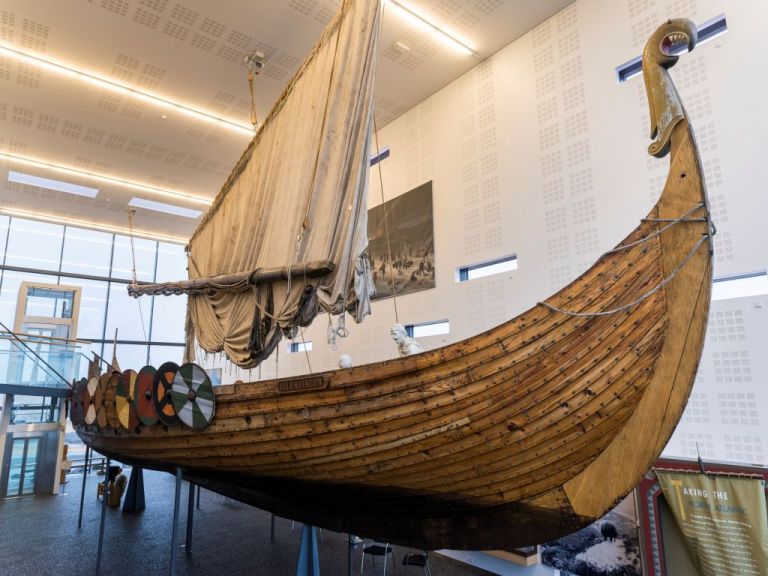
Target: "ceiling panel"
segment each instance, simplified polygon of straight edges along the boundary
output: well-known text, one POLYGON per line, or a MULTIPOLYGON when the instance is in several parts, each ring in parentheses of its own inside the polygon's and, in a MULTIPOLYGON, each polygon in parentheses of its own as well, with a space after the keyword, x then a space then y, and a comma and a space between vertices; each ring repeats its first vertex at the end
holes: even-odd
MULTIPOLYGON (((243 57, 256 49, 265 54, 266 66, 256 80, 257 117, 265 116, 336 10, 339 0, 232 0, 222 3, 198 0, 5 0, 0 11, 0 44, 63 64, 242 124, 250 123, 250 100, 243 57)), ((212 199, 247 143, 248 136, 97 87, 69 76, 0 56, 0 151, 212 199)), ((376 117, 381 127, 567 5, 573 0, 412 0, 408 5, 467 43, 478 55, 463 55, 424 33, 386 4, 376 88, 376 117)), ((87 184, 88 178, 46 174, 46 170, 2 160, 0 164, 0 208, 8 208, 127 227, 126 204, 135 195, 198 209, 201 205, 102 182, 87 184), (98 187, 100 193, 93 199, 7 182, 8 168, 98 187)), ((185 238, 194 230, 196 220, 138 210, 135 228, 185 238)))

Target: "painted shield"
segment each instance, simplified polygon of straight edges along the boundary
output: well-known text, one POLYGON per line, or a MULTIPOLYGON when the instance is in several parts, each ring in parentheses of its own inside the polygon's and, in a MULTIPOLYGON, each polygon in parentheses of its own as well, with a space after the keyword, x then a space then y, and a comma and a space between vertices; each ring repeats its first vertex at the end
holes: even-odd
POLYGON ((152 426, 158 423, 158 417, 154 402, 154 382, 156 374, 154 366, 146 365, 138 372, 136 380, 136 390, 135 403, 137 415, 141 424, 147 426, 152 426))
POLYGON ((85 424, 92 425, 96 423, 96 407, 94 401, 99 382, 99 378, 94 376, 89 379, 87 385, 84 389, 81 396, 83 408, 83 412, 85 424))
POLYGON ((120 428, 120 422, 117 415, 116 396, 118 386, 121 374, 118 372, 111 372, 107 382, 104 399, 104 403, 108 427, 110 427, 116 430, 120 428))
POLYGON ((158 417, 163 424, 170 426, 180 423, 174 407, 172 400, 172 388, 174 379, 179 367, 175 362, 166 362, 159 367, 155 376, 154 387, 154 401, 158 417))
POLYGON ((173 381, 172 392, 172 400, 175 412, 184 424, 195 429, 203 429, 211 423, 215 412, 215 400, 213 388, 210 379, 205 371, 193 362, 182 365, 177 371, 173 381))
POLYGON ((96 412, 96 425, 102 430, 107 427, 107 419, 106 408, 104 401, 107 385, 110 377, 110 373, 105 373, 100 376, 93 399, 94 405, 96 412))
POLYGON ((140 422, 135 401, 137 389, 137 378, 138 374, 133 370, 124 370, 120 377, 117 388, 117 396, 116 400, 117 412, 117 416, 121 426, 128 430, 133 430, 138 427, 140 422))

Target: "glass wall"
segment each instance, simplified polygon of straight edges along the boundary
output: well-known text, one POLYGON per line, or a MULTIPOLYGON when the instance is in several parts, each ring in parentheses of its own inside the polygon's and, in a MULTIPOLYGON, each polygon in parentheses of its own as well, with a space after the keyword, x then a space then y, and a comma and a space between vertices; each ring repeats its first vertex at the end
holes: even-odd
POLYGON ((23 281, 81 287, 81 296, 77 337, 94 342, 92 349, 111 361, 115 332, 117 328, 117 359, 123 369, 132 368, 138 371, 150 358, 154 366, 169 360, 179 362, 183 353, 186 296, 129 298, 126 287, 135 274, 139 281, 159 281, 186 279, 186 256, 182 245, 129 237, 68 226, 0 216, 0 320, 8 329, 13 330, 19 287, 23 281))

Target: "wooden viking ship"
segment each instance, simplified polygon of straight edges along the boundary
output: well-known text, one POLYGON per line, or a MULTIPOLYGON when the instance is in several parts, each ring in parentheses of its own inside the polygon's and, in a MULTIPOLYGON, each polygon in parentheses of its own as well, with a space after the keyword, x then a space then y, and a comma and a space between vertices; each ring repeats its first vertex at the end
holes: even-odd
MULTIPOLYGON (((685 48, 694 48, 697 28, 685 19, 665 22, 648 41, 642 60, 650 105, 654 156, 671 155, 669 174, 660 200, 634 231, 579 278, 523 314, 475 337, 412 356, 301 377, 213 387, 201 426, 184 426, 147 414, 150 392, 125 392, 146 373, 129 374, 118 389, 120 426, 114 426, 115 410, 97 408, 93 417, 92 385, 82 387, 73 415, 79 436, 93 449, 127 463, 158 470, 182 469, 186 479, 284 516, 327 528, 424 548, 513 548, 554 539, 596 520, 631 490, 664 448, 686 405, 702 349, 710 299, 712 232, 702 172, 689 121, 667 71, 685 48)), ((240 196, 242 179, 263 168, 273 151, 260 153, 281 108, 293 107, 292 95, 313 72, 312 59, 327 59, 322 46, 343 47, 351 35, 365 47, 356 82, 334 62, 331 74, 351 84, 344 103, 358 115, 343 124, 354 145, 338 144, 339 130, 334 130, 332 146, 343 146, 345 172, 330 184, 343 190, 364 189, 370 138, 370 77, 380 9, 360 0, 346 4, 251 144, 190 243, 190 280, 173 284, 132 287, 135 293, 190 293, 188 328, 206 348, 225 351, 238 363, 251 366, 274 342, 275 324, 282 333, 307 322, 307 311, 351 309, 363 299, 360 293, 340 298, 327 281, 329 274, 343 284, 355 284, 355 267, 340 265, 329 255, 355 256, 353 242, 326 245, 326 251, 302 251, 303 259, 287 259, 293 266, 268 270, 228 255, 220 268, 205 251, 218 251, 222 240, 259 253, 262 244, 231 237, 236 228, 217 229, 216 217, 236 217, 250 206, 240 196), (201 323, 210 311, 233 313, 250 302, 248 329, 210 343, 201 323), (279 298, 296 304, 292 318, 281 317, 279 298), (309 268, 301 262, 322 262, 309 268)), ((343 198, 342 212, 350 207, 344 230, 360 225, 367 204, 356 196, 343 198)), ((315 197, 296 223, 301 234, 311 234, 315 197)), ((262 198, 255 202, 267 227, 276 221, 275 206, 262 198)), ((338 110, 332 109, 316 132, 322 142, 338 110)), ((309 165, 330 165, 318 156, 308 158, 309 165)), ((173 369, 163 365, 174 384, 173 369)))

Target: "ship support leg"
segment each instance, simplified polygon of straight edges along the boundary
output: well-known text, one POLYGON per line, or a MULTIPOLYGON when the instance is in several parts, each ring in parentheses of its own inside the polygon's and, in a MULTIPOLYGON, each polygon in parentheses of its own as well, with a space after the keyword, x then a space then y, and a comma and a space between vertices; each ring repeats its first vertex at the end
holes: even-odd
POLYGON ((186 530, 185 553, 190 556, 192 550, 192 539, 194 515, 195 493, 196 484, 189 482, 188 485, 188 500, 187 519, 186 530))
POLYGON ((313 526, 305 524, 302 530, 301 542, 296 576, 319 576, 320 572, 319 567, 319 557, 317 539, 317 529, 313 526))
POLYGON ((169 572, 170 576, 175 576, 178 551, 178 547, 179 515, 180 501, 182 478, 182 469, 177 467, 176 472, 175 494, 172 530, 170 567, 169 572))
POLYGON ((83 476, 81 490, 81 496, 79 509, 78 524, 78 529, 80 529, 82 525, 82 521, 83 509, 85 493, 86 485, 86 481, 88 474, 90 447, 86 446, 85 457, 83 469, 83 476))
POLYGON ((100 576, 101 572, 101 565, 103 546, 106 510, 109 497, 109 473, 111 461, 109 457, 106 460, 106 465, 104 477, 104 489, 102 495, 103 498, 98 541, 96 567, 96 576, 100 576))

